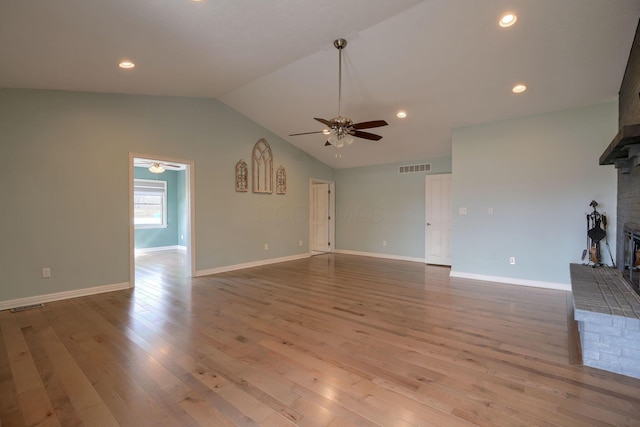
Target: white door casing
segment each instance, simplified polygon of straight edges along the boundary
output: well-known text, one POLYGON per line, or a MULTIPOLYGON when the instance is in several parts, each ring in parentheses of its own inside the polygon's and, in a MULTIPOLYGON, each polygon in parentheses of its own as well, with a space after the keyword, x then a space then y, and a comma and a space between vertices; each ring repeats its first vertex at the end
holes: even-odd
POLYGON ((427 175, 425 181, 425 262, 428 264, 451 265, 451 228, 452 224, 451 191, 451 174, 439 174, 435 175, 427 175))

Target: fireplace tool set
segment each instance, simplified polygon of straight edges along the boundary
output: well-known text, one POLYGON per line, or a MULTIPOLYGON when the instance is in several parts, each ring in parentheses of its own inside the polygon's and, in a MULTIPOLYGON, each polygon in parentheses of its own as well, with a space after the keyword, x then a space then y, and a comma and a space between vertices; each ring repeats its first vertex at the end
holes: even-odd
POLYGON ((589 206, 593 207, 593 211, 586 214, 587 224, 587 249, 584 250, 582 254, 582 261, 589 253, 589 262, 586 264, 595 267, 606 265, 602 262, 601 246, 601 241, 604 240, 611 258, 612 267, 616 268, 608 241, 606 229, 607 227, 607 216, 597 211, 598 204, 594 199, 589 206))

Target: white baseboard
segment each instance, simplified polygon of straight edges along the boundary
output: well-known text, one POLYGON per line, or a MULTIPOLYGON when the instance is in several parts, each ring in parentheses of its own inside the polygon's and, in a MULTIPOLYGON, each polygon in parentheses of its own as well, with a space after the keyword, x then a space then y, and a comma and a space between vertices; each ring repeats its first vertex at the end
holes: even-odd
POLYGON ((137 253, 142 253, 153 252, 171 250, 186 250, 186 246, 174 245, 170 246, 153 247, 147 248, 136 248, 135 251, 137 253))
POLYGON ((571 285, 569 284, 522 279, 496 276, 482 275, 478 274, 459 272, 451 270, 450 273, 450 277, 461 278, 501 283, 521 286, 525 286, 557 290, 566 291, 571 291, 571 285))
POLYGON ((130 283, 128 282, 99 286, 55 293, 28 297, 4 301, 0 301, 0 310, 5 310, 17 307, 19 307, 68 299, 92 295, 109 292, 122 290, 130 288, 130 283))
POLYGON ((333 253, 343 254, 363 256, 379 258, 407 261, 425 263, 425 258, 420 258, 403 256, 388 254, 375 253, 356 251, 336 249, 333 253))
POLYGON ((311 257, 309 253, 295 255, 277 258, 254 261, 246 263, 232 265, 226 266, 203 270, 197 270, 195 273, 195 277, 199 277, 209 275, 238 270, 260 266, 307 258, 311 257))

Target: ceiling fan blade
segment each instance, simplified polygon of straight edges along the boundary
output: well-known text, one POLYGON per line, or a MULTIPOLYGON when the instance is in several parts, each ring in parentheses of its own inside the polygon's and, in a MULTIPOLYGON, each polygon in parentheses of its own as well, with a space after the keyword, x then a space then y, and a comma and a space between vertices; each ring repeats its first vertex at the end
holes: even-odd
POLYGON ((358 131, 356 130, 351 134, 355 137, 371 140, 377 141, 383 138, 382 137, 382 136, 374 134, 367 132, 358 131))
POLYGON ((288 136, 294 136, 305 135, 312 134, 323 133, 323 131, 315 131, 311 132, 307 132, 301 133, 291 134, 288 136))
POLYGON ((320 122, 329 127, 332 127, 332 123, 330 121, 320 118, 314 118, 315 120, 320 122))
POLYGON ((162 163, 161 161, 161 165, 162 165, 166 166, 180 169, 182 167, 179 165, 172 164, 166 163, 162 163))
POLYGON ((378 127, 387 126, 388 124, 386 121, 382 120, 375 120, 373 121, 363 122, 354 124, 351 126, 355 129, 365 129, 378 127))
POLYGON ((328 141, 326 141, 325 146, 331 146, 332 144, 328 141))

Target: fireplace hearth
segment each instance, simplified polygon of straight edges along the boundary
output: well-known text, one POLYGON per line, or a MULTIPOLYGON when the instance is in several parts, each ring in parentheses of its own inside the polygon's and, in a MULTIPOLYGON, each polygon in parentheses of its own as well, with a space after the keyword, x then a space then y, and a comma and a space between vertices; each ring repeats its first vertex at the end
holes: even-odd
POLYGON ((574 313, 574 318, 578 325, 583 365, 622 374, 640 379, 640 296, 632 290, 619 269, 572 264, 570 268, 574 313))

